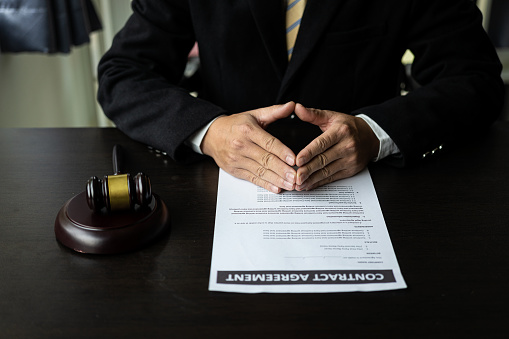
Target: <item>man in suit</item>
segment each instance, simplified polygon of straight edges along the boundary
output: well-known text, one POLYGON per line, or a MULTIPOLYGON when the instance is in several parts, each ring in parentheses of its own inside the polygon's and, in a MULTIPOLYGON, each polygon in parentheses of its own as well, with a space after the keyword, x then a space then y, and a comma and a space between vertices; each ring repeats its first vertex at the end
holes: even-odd
POLYGON ((371 161, 384 158, 403 166, 410 165, 448 145, 474 139, 496 119, 503 103, 503 85, 500 78, 501 66, 494 49, 481 26, 481 14, 470 0, 307 0, 291 57, 287 53, 286 31, 286 1, 268 0, 133 0, 133 14, 99 64, 100 86, 98 96, 106 114, 129 136, 165 151, 176 160, 188 160, 201 153, 211 156, 222 169, 274 192, 285 190, 306 190, 358 173, 371 161), (265 128, 275 122, 291 120, 295 114, 300 121, 320 127, 322 133, 301 150, 294 152, 265 128), (179 86, 189 52, 196 40, 199 44, 202 85, 197 99, 179 86), (412 72, 420 87, 404 97, 399 94, 400 59, 407 48, 415 55, 412 72))

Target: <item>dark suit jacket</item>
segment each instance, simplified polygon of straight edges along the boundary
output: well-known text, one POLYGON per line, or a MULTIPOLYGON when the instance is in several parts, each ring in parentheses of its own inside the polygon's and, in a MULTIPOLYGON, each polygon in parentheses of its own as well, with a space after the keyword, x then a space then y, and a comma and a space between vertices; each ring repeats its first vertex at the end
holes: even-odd
POLYGON ((98 97, 106 113, 128 136, 166 151, 177 160, 189 158, 193 151, 183 143, 194 132, 218 115, 234 113, 293 100, 306 106, 352 114, 364 113, 376 121, 392 138, 401 150, 405 165, 422 158, 425 153, 454 141, 474 138, 495 120, 501 108, 503 99, 503 85, 500 77, 501 67, 494 49, 481 26, 481 14, 470 0, 308 0, 291 62, 287 61, 282 0, 134 0, 133 5, 134 14, 116 37, 111 48, 104 56, 99 66, 100 87, 98 97), (186 62, 186 56, 196 40, 199 44, 201 64, 202 87, 199 100, 178 87, 186 62), (400 59, 407 48, 416 55, 412 76, 423 86, 404 97, 399 95, 400 59))

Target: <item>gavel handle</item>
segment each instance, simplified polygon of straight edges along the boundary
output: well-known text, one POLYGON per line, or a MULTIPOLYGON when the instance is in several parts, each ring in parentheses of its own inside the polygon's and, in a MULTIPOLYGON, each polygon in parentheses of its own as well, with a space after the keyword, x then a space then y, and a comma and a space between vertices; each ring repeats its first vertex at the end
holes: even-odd
POLYGON ((113 171, 115 175, 120 174, 124 171, 122 169, 124 161, 124 156, 122 148, 120 145, 116 144, 113 148, 112 158, 113 164, 113 171))

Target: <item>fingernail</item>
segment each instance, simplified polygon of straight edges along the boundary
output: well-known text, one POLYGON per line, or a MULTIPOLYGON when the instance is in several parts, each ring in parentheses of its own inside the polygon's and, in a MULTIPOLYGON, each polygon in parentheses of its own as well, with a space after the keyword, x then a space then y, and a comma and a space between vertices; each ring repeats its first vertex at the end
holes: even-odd
POLYGON ((287 173, 286 176, 287 180, 292 183, 295 183, 295 175, 292 173, 287 173))
POLYGON ((286 182, 285 180, 284 185, 287 190, 293 190, 294 188, 294 184, 289 182, 286 182))
POLYGON ((299 167, 305 164, 307 161, 306 157, 301 157, 297 159, 298 164, 297 162, 297 164, 299 167))
POLYGON ((298 175, 297 178, 296 182, 298 185, 302 185, 307 178, 306 176, 302 175, 298 175))
POLYGON ((286 159, 287 164, 291 166, 294 166, 295 162, 295 160, 293 156, 287 156, 286 159))
POLYGON ((280 188, 276 186, 272 185, 270 187, 270 191, 274 193, 278 193, 280 192, 280 188))
POLYGON ((306 190, 308 185, 306 184, 302 184, 304 185, 298 185, 296 186, 296 190, 301 191, 302 191, 306 190))

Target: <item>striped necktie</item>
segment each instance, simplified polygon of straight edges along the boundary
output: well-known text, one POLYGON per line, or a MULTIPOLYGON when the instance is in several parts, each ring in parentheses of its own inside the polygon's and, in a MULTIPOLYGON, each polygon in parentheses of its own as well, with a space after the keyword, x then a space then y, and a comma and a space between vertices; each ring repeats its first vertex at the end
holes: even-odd
POLYGON ((286 19, 286 34, 287 46, 288 60, 290 60, 292 56, 295 43, 305 6, 306 6, 306 0, 287 0, 286 19))

